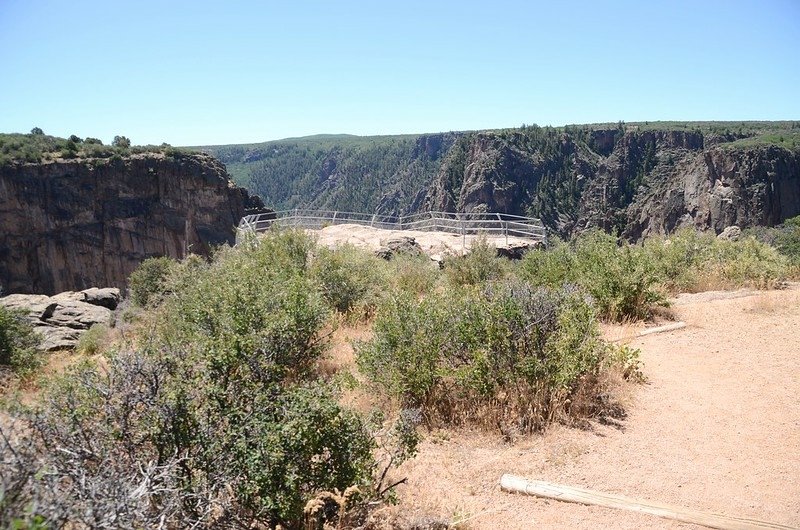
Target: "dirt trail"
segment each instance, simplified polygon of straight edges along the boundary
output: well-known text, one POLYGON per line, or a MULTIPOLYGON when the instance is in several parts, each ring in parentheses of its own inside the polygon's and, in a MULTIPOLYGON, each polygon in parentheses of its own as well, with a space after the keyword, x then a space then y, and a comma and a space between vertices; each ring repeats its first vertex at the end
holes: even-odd
MULTIPOLYGON (((544 500, 499 492, 498 481, 503 472, 730 515, 756 518, 800 527, 800 286, 781 291, 683 297, 675 307, 679 319, 688 322, 686 329, 634 339, 631 344, 642 349, 643 369, 650 382, 632 389, 629 415, 620 428, 595 425, 593 432, 557 426, 544 435, 525 438, 512 445, 503 443, 499 435, 441 433, 428 435, 418 457, 401 470, 410 479, 400 492, 404 513, 440 515, 475 529, 552 528, 701 528, 695 526, 630 512, 544 500)), ((620 336, 631 335, 631 329, 613 328, 606 332, 620 336)))

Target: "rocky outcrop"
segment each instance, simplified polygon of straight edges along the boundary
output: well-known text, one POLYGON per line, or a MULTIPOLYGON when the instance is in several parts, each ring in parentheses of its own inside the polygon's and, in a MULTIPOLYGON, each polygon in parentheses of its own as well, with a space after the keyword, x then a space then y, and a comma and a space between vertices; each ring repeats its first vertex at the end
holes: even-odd
POLYGON ((0 168, 0 287, 4 293, 32 293, 51 294, 63 291, 85 289, 93 285, 124 287, 128 276, 143 259, 156 256, 184 257, 189 253, 205 254, 215 245, 233 242, 235 226, 248 208, 263 206, 258 199, 232 184, 223 165, 210 156, 202 154, 165 155, 157 153, 146 153, 123 158, 79 160, 62 160, 37 164, 8 165, 0 168))
POLYGON ((113 319, 112 315, 121 298, 119 288, 91 288, 80 292, 67 291, 53 296, 39 295, 13 294, 0 299, 0 305, 8 309, 23 312, 42 338, 39 348, 44 351, 71 349, 75 347, 83 334, 95 324, 110 325, 113 319))
POLYGON ((724 145, 686 153, 665 153, 660 157, 659 164, 643 183, 628 205, 621 205, 625 223, 623 234, 630 239, 638 239, 653 234, 668 233, 682 227, 691 227, 720 233, 727 227, 734 225, 744 228, 754 226, 772 226, 800 214, 800 153, 774 146, 735 148, 724 145))
POLYGON ((272 142, 254 146, 220 146, 210 150, 249 173, 248 183, 279 209, 301 207, 402 216, 424 211, 469 212, 496 212, 539 217, 552 233, 565 237, 589 229, 599 228, 621 234, 632 240, 689 226, 718 233, 728 226, 774 225, 799 213, 800 122, 746 122, 644 123, 635 124, 579 125, 559 128, 530 126, 510 129, 411 136, 306 138, 272 142), (256 163, 240 154, 256 149, 264 156, 256 163))
POLYGON ((448 157, 429 188, 425 203, 425 209, 451 211, 488 211, 539 216, 550 230, 562 236, 594 228, 617 232, 632 240, 655 234, 669 233, 686 225, 719 233, 729 226, 775 225, 800 213, 800 151, 769 145, 730 144, 734 139, 716 135, 709 143, 702 132, 689 130, 639 131, 633 128, 625 132, 621 129, 595 130, 580 134, 553 132, 532 138, 523 132, 508 134, 484 133, 474 134, 462 158, 448 157))
POLYGON ((376 256, 386 260, 390 260, 395 256, 399 254, 422 255, 423 252, 421 247, 414 237, 404 236, 399 236, 380 241, 382 246, 374 252, 376 256))

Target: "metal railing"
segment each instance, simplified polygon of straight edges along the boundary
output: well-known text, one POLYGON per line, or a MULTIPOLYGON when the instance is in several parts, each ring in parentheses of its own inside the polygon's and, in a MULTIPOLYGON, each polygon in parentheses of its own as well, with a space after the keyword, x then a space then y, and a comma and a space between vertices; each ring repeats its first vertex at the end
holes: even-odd
POLYGON ((236 240, 237 244, 250 235, 267 231, 275 224, 284 227, 294 227, 306 229, 318 229, 339 224, 357 224, 381 229, 394 230, 437 231, 458 234, 462 236, 480 234, 491 236, 513 237, 546 244, 547 237, 545 228, 540 219, 499 213, 471 213, 425 212, 400 217, 339 211, 299 209, 249 215, 242 218, 237 228, 236 240))

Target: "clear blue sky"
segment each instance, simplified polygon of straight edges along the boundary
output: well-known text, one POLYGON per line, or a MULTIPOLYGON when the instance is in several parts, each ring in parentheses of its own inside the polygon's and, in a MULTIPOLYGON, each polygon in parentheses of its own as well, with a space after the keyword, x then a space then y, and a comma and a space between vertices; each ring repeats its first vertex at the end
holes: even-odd
POLYGON ((96 136, 108 142, 116 134, 128 135, 134 143, 209 144, 250 142, 320 133, 387 134, 508 127, 533 123, 555 125, 604 121, 685 120, 761 120, 800 119, 800 0, 550 1, 546 2, 505 0, 235 1, 0 0, 0 132, 27 132, 35 125, 54 135, 96 136))

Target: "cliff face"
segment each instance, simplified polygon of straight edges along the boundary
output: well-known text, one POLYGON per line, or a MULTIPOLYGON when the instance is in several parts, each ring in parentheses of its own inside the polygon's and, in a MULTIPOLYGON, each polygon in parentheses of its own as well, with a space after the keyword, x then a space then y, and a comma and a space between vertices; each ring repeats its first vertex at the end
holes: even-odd
POLYGON ((37 164, 8 165, 0 168, 0 285, 4 293, 34 293, 49 294, 98 286, 124 287, 127 278, 143 259, 155 256, 184 257, 188 252, 206 254, 212 245, 233 242, 235 226, 248 207, 259 207, 260 201, 231 183, 223 165, 208 155, 194 154, 171 157, 150 153, 115 159, 66 160, 37 164))
POLYGON ((620 233, 626 238, 636 240, 648 235, 669 233, 686 225, 720 233, 727 226, 775 225, 800 213, 800 151, 773 145, 743 145, 731 142, 736 139, 702 134, 696 131, 651 131, 593 130, 589 135, 553 134, 548 138, 538 137, 533 141, 523 133, 507 134, 482 133, 470 138, 461 158, 446 158, 428 190, 424 207, 434 210, 459 211, 497 211, 516 214, 532 214, 541 218, 550 229, 563 236, 595 227, 620 233))
POLYGON ((206 148, 232 166, 247 185, 277 209, 301 207, 402 215, 428 210, 498 212, 539 217, 552 232, 565 237, 581 231, 599 227, 634 240, 688 226, 720 232, 727 226, 773 225, 800 214, 800 122, 724 122, 662 123, 569 126, 561 128, 529 126, 516 129, 409 136, 359 137, 307 137, 246 146, 223 146, 206 148))

